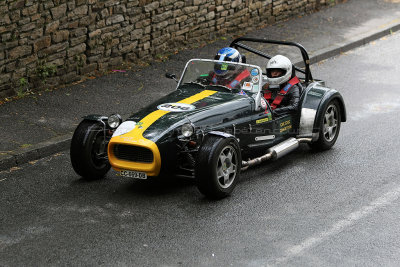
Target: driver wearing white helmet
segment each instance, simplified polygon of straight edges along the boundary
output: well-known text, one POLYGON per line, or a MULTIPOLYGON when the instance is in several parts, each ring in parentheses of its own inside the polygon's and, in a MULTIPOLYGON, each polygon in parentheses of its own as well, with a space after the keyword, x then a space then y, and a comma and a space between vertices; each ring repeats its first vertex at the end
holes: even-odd
POLYGON ((297 112, 299 102, 301 85, 299 79, 295 76, 293 67, 291 61, 287 57, 280 55, 276 55, 269 60, 266 67, 267 75, 267 83, 263 87, 264 93, 264 97, 269 103, 274 115, 279 116, 286 114, 297 112))

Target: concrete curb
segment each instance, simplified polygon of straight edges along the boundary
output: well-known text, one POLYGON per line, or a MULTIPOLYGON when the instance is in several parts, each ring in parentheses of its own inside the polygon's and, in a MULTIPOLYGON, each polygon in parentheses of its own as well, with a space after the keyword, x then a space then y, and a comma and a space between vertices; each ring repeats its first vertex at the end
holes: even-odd
MULTIPOLYGON (((72 133, 53 138, 47 141, 39 143, 28 148, 20 149, 10 152, 4 155, 0 155, 0 171, 21 165, 29 162, 35 160, 69 149, 72 136, 72 133)), ((313 52, 310 58, 310 64, 313 64, 322 61, 366 44, 372 41, 376 40, 400 30, 400 23, 399 23, 371 33, 367 33, 359 37, 344 43, 336 44, 330 47, 313 52)))
POLYGON ((327 59, 341 54, 376 40, 400 30, 400 23, 388 27, 381 30, 376 31, 372 33, 364 35, 349 41, 333 45, 333 46, 318 50, 309 54, 313 54, 310 57, 310 64, 314 64, 327 59))
POLYGON ((22 148, 12 151, 0 156, 0 171, 9 169, 10 168, 22 165, 31 161, 37 160, 65 150, 69 149, 72 136, 72 133, 67 135, 58 136, 48 140, 31 146, 27 148, 22 148))

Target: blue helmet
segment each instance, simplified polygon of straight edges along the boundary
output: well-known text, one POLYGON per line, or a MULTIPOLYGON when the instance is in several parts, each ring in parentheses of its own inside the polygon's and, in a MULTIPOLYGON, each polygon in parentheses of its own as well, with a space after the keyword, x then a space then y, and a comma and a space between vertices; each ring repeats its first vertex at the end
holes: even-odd
MULTIPOLYGON (((220 49, 217 53, 214 59, 223 62, 233 62, 240 63, 242 62, 242 58, 238 50, 235 49, 230 47, 227 47, 220 49)), ((233 65, 229 65, 226 63, 216 63, 214 66, 214 72, 219 76, 223 76, 229 73, 228 70, 232 70, 231 71, 235 69, 233 65)))
POLYGON ((226 47, 221 49, 216 53, 215 60, 230 62, 236 62, 240 63, 242 62, 242 58, 238 50, 235 49, 231 47, 226 47))

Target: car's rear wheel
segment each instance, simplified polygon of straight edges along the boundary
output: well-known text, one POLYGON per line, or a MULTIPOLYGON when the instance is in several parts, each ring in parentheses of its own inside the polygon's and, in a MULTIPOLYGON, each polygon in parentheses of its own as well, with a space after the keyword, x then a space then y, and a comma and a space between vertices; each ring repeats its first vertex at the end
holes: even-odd
POLYGON ((221 199, 231 194, 239 179, 241 166, 241 158, 240 149, 235 139, 231 138, 225 138, 217 136, 209 136, 200 148, 196 162, 195 169, 195 176, 197 185, 200 192, 206 196, 215 199, 221 199))
POLYGON ((93 180, 103 178, 110 168, 107 156, 107 147, 108 143, 104 136, 103 125, 95 121, 84 120, 77 127, 72 138, 70 150, 70 157, 73 168, 77 174, 88 180, 93 180))
POLYGON ((340 107, 337 101, 333 99, 327 106, 324 110, 321 119, 320 125, 319 136, 317 141, 310 144, 313 149, 320 150, 327 150, 331 148, 335 143, 338 137, 340 129, 341 123, 341 112, 340 107))

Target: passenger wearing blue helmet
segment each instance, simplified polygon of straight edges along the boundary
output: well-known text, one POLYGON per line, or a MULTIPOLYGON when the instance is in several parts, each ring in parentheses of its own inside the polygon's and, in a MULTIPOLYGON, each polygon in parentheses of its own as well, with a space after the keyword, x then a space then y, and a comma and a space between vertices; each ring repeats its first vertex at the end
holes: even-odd
POLYGON ((210 72, 205 80, 201 82, 211 85, 221 85, 229 88, 230 89, 240 89, 243 83, 251 79, 250 73, 245 67, 238 65, 233 64, 229 64, 229 62, 238 63, 245 63, 243 59, 238 50, 230 47, 226 47, 219 50, 216 55, 214 59, 222 62, 214 64, 214 71, 210 72))

